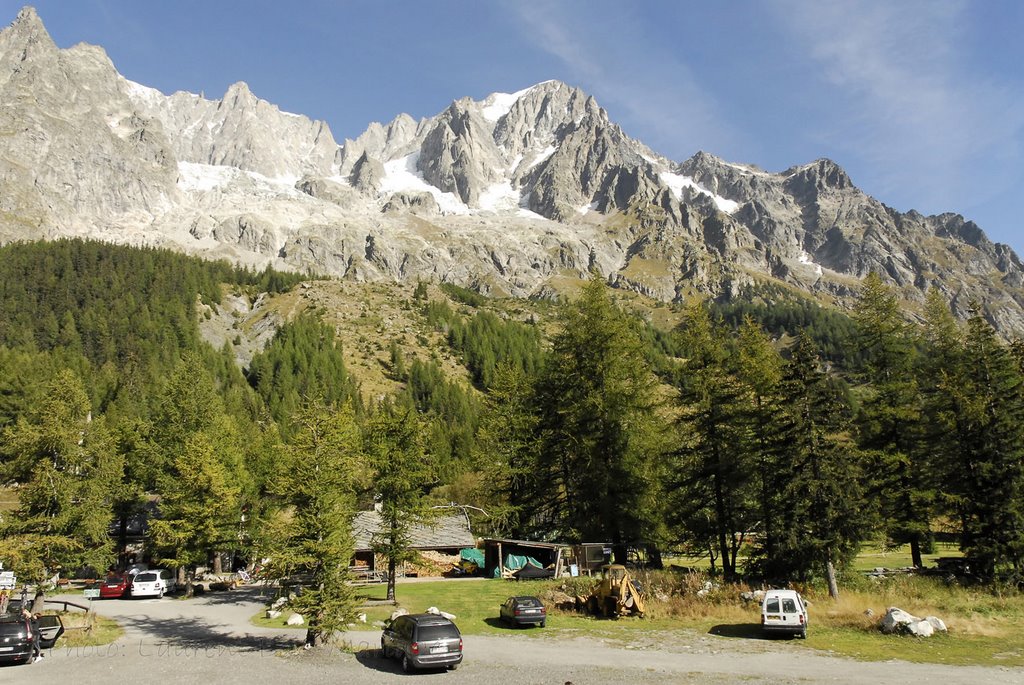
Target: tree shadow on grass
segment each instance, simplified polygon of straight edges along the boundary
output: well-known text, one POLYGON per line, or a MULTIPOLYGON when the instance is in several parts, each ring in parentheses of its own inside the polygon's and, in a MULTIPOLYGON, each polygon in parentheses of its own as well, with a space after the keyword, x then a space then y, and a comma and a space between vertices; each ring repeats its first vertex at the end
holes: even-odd
POLYGON ((721 624, 713 626, 708 632, 713 635, 730 638, 757 639, 761 640, 770 639, 774 636, 765 634, 761 628, 760 624, 744 623, 742 624, 721 624))

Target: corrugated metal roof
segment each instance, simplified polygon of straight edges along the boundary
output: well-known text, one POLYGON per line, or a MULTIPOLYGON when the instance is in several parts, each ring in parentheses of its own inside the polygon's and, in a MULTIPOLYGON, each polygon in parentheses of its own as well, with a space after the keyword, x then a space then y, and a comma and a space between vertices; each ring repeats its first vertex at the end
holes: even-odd
MULTIPOLYGON (((475 547, 476 543, 465 516, 461 514, 439 516, 428 524, 412 526, 410 537, 411 541, 410 547, 416 549, 475 547)), ((381 530, 382 526, 378 511, 365 511, 357 513, 353 521, 353 533, 356 551, 366 551, 371 549, 371 539, 373 534, 381 530)))

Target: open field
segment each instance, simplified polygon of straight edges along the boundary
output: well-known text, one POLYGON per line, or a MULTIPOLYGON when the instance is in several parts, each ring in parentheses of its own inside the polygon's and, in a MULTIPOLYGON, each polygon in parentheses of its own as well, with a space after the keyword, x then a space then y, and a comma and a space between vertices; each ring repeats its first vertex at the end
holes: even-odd
MULTIPOLYGON (((855 576, 842 585, 840 601, 832 602, 822 588, 803 588, 810 601, 811 629, 803 647, 868 661, 899 659, 913 662, 970 665, 1024 666, 1024 636, 1018 627, 1024 623, 1024 595, 946 584, 941 578, 898 575, 878 580, 855 576), (878 621, 892 605, 920 616, 935 615, 945 620, 950 633, 927 639, 883 635, 877 630, 878 621)), ((716 587, 701 598, 694 591, 703 587, 704 579, 680 582, 678 574, 662 573, 643 578, 658 598, 649 599, 647 618, 599 619, 553 608, 549 599, 553 591, 574 592, 560 581, 450 580, 403 582, 397 586, 397 605, 418 613, 432 606, 456 615, 461 630, 467 635, 502 635, 510 631, 497 620, 499 603, 512 594, 540 595, 550 607, 547 629, 517 629, 516 633, 530 637, 591 637, 628 643, 656 632, 666 636, 680 632, 715 635, 740 639, 762 640, 757 604, 741 601, 740 594, 747 586, 716 587)), ((368 625, 386 619, 395 607, 379 603, 386 596, 384 585, 363 587, 368 625)), ((254 619, 257 626, 281 627, 288 612, 278 620, 254 619)))

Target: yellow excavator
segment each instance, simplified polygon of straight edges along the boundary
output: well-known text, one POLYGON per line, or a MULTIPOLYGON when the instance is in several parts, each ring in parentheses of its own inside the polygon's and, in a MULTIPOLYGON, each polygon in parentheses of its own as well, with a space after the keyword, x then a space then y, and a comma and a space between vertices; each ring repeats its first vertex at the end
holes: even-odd
POLYGON ((645 609, 643 596, 639 583, 631 579, 625 566, 618 564, 608 564, 601 567, 602 579, 588 597, 578 597, 577 601, 589 613, 606 617, 616 617, 628 615, 643 617, 645 609))

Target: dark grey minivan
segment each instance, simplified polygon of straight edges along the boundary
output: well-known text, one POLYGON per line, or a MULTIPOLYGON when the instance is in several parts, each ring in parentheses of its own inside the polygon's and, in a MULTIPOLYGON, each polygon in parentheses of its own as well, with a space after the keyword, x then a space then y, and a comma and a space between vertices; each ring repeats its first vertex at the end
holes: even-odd
POLYGON ((446 668, 454 670, 463 660, 463 643, 461 634, 456 625, 448 619, 434 614, 409 614, 396 617, 383 631, 381 639, 381 650, 385 658, 393 657, 400 659, 404 672, 424 668, 446 668))

